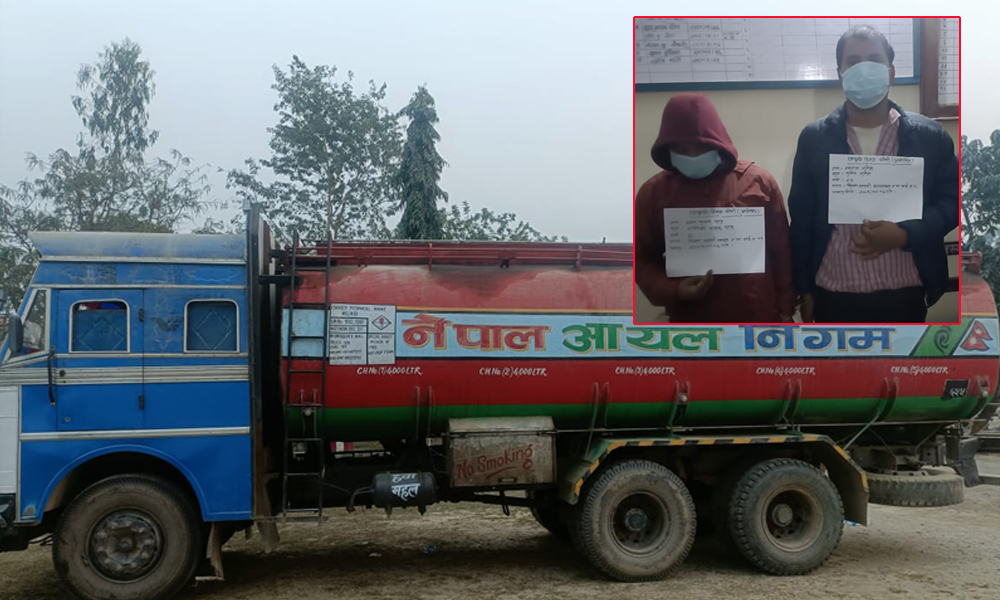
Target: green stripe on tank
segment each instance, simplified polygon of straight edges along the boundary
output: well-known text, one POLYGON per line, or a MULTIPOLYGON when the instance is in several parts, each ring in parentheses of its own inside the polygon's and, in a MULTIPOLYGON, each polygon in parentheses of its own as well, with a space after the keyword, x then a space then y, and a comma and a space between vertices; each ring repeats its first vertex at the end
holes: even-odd
MULTIPOLYGON (((321 430, 327 439, 344 441, 436 435, 445 431, 448 419, 537 416, 551 416, 559 429, 588 429, 594 405, 582 403, 578 404, 522 405, 467 405, 430 407, 430 428, 426 407, 421 407, 418 427, 416 407, 324 409, 321 419, 321 430)), ((788 403, 782 400, 695 401, 688 404, 681 420, 675 426, 771 425, 781 422, 788 403)), ((880 407, 878 398, 805 399, 798 402, 794 422, 804 425, 819 425, 839 423, 863 424, 871 420, 880 407)), ((905 396, 896 399, 891 412, 883 420, 895 421, 950 420, 970 418, 978 403, 975 398, 944 401, 938 396, 905 396)), ((668 429, 671 403, 616 403, 607 407, 607 428, 621 428, 668 429)), ((298 433, 303 422, 293 409, 290 416, 290 432, 298 433)), ((602 418, 597 427, 604 427, 602 418)))

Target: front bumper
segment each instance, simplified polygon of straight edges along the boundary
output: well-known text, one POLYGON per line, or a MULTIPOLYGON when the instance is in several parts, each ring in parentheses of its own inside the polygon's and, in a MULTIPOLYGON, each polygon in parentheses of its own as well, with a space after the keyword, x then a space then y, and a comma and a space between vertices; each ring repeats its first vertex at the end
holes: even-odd
POLYGON ((0 552, 25 549, 28 545, 28 538, 25 536, 22 528, 15 527, 14 523, 15 515, 15 499, 14 495, 4 494, 0 496, 0 552))

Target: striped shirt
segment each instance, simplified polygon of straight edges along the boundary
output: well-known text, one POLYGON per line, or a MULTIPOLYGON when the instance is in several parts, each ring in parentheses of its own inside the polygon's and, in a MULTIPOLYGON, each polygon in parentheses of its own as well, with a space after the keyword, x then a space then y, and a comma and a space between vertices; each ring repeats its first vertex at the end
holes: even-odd
MULTIPOLYGON (((910 287, 921 287, 922 283, 911 253, 898 248, 884 253, 872 260, 865 260, 851 251, 854 236, 860 234, 863 225, 853 224, 836 224, 816 278, 816 284, 823 289, 835 292, 868 293, 883 290, 892 290, 910 287)), ((898 154, 898 142, 899 112, 891 108, 886 121, 882 127, 876 154, 894 156, 898 154)), ((852 154, 863 154, 855 129, 848 123, 847 128, 848 143, 852 154)))

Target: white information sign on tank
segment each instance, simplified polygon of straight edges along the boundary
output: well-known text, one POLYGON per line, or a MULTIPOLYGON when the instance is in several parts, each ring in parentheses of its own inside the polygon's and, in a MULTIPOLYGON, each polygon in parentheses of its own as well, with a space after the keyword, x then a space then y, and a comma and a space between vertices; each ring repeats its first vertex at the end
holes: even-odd
POLYGON ((329 364, 334 365, 388 365, 395 364, 395 343, 396 309, 394 305, 348 304, 331 304, 329 320, 329 364))

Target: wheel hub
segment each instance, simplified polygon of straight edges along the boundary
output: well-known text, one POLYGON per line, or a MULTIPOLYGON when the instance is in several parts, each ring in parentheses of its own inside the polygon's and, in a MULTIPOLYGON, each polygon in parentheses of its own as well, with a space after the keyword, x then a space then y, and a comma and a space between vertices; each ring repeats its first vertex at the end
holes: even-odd
POLYGON ((107 516, 92 529, 89 540, 89 555, 91 562, 99 573, 108 578, 117 581, 129 581, 137 579, 145 575, 155 567, 161 557, 162 543, 162 535, 156 520, 145 512, 134 511, 116 511, 107 516))
POLYGON ((653 551, 669 534, 671 525, 669 512, 664 504, 656 497, 648 493, 640 492, 624 498, 615 509, 611 517, 611 524, 614 541, 624 550, 634 555, 640 556, 653 551))
POLYGON ((642 509, 636 508, 632 508, 627 511, 624 520, 626 528, 632 532, 640 532, 647 527, 649 519, 648 515, 642 509))
POLYGON ((818 540, 822 527, 823 514, 818 501, 812 492, 802 486, 788 485, 774 491, 763 504, 760 517, 763 521, 764 533, 774 545, 786 552, 797 552, 805 550, 818 540))
POLYGON ((772 508, 772 519, 777 526, 786 527, 792 523, 794 518, 794 511, 788 504, 782 503, 776 503, 772 508))

